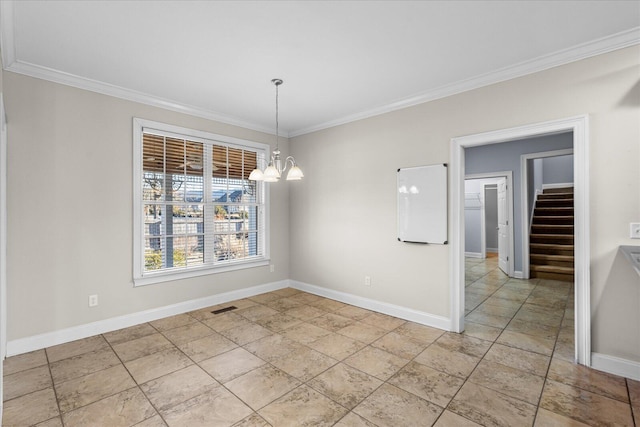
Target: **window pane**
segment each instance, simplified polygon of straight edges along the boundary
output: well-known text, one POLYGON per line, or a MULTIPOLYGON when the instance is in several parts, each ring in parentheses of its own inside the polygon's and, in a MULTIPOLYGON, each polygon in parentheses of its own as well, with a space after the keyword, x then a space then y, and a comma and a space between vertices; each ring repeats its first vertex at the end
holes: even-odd
POLYGON ((166 151, 165 166, 166 170, 165 183, 165 196, 167 201, 184 201, 184 187, 185 175, 187 166, 186 162, 185 141, 173 138, 166 138, 165 143, 166 151))
MULTIPOLYGON (((144 271, 152 271, 159 270, 163 268, 162 259, 163 261, 163 253, 158 243, 158 247, 156 249, 154 243, 155 239, 145 239, 145 248, 144 255, 145 253, 144 271)), ((160 239, 157 240, 160 241, 160 239)))
POLYGON ((185 172, 186 176, 185 181, 185 201, 203 202, 204 193, 204 184, 203 175, 204 171, 203 144, 190 141, 186 141, 185 149, 186 153, 185 172))
POLYGON ((186 242, 186 263, 188 267, 196 266, 204 264, 204 234, 200 235, 191 235, 187 237, 186 242))
POLYGON ((162 205, 145 205, 143 214, 144 218, 144 233, 145 237, 161 236, 163 234, 162 219, 162 205))
POLYGON ((247 256, 251 256, 252 257, 260 255, 258 252, 258 233, 256 232, 248 232, 250 233, 246 233, 246 246, 247 256))
POLYGON ((214 242, 214 255, 216 261, 224 261, 229 260, 230 256, 229 255, 229 235, 215 235, 214 242))
POLYGON ((212 176, 215 178, 226 178, 228 173, 228 169, 229 165, 227 157, 227 147, 218 145, 213 145, 212 166, 212 176))

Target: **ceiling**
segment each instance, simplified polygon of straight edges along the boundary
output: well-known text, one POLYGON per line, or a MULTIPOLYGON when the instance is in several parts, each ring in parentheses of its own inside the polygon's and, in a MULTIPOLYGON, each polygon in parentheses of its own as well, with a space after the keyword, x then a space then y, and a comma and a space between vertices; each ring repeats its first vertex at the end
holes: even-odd
POLYGON ((117 1, 0 1, 2 65, 8 70, 270 133, 275 127, 275 90, 270 79, 280 77, 280 133, 294 136, 472 89, 623 47, 640 43, 640 1, 560 1, 117 1))

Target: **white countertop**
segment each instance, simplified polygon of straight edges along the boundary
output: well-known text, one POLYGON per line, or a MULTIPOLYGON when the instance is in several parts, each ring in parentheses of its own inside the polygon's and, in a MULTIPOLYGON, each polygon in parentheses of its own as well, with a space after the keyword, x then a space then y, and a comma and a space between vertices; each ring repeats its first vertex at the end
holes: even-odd
POLYGON ((628 245, 630 246, 620 246, 620 249, 636 271, 640 276, 640 246, 634 246, 628 245))

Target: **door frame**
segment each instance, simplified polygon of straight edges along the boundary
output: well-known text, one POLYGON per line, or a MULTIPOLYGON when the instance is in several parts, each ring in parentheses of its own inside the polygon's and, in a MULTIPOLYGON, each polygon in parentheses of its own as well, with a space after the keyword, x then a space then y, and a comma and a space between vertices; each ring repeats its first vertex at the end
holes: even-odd
MULTIPOLYGON (((514 277, 515 272, 514 259, 513 210, 513 171, 499 171, 497 172, 491 172, 465 175, 464 180, 475 179, 506 178, 507 191, 508 221, 509 242, 507 250, 509 260, 508 261, 508 269, 507 276, 514 277)), ((484 210, 484 184, 483 187, 481 214, 482 218, 481 242, 482 246, 481 252, 483 255, 483 259, 486 255, 486 238, 484 229, 485 225, 484 210)), ((462 306, 464 308, 464 302, 462 306)))
POLYGON ((7 274, 6 270, 7 266, 7 199, 6 195, 7 185, 7 124, 3 98, 3 94, 0 91, 0 420, 3 412, 3 362, 6 356, 7 331, 6 318, 7 305, 6 300, 7 274))
POLYGON ((464 255, 464 204, 465 148, 511 141, 526 138, 572 132, 574 155, 575 259, 575 359, 579 364, 591 366, 591 320, 590 285, 589 174, 589 120, 588 115, 577 116, 454 138, 451 139, 450 154, 450 224, 449 233, 451 237, 450 254, 450 319, 452 331, 460 332, 464 331, 464 290, 465 286, 464 255))
POLYGON ((528 160, 561 156, 574 154, 574 149, 564 149, 544 152, 524 154, 521 157, 521 193, 527 197, 521 197, 521 209, 523 229, 522 242, 522 252, 523 256, 522 267, 523 279, 530 279, 530 231, 531 223, 529 220, 529 201, 528 186, 529 182, 528 169, 528 160), (527 224, 527 233, 524 232, 524 225, 527 224))

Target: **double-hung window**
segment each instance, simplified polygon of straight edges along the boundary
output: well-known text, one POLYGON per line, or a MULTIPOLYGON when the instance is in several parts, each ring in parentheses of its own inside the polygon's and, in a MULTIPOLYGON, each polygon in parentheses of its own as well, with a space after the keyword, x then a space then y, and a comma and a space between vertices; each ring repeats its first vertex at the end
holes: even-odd
POLYGON ((267 145, 134 118, 134 284, 145 284, 268 264, 266 188, 264 182, 248 181, 248 176, 257 165, 264 163, 267 145))

